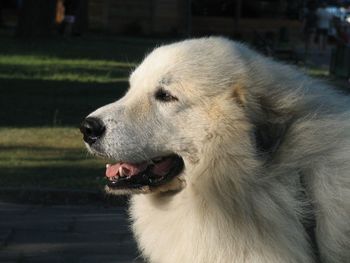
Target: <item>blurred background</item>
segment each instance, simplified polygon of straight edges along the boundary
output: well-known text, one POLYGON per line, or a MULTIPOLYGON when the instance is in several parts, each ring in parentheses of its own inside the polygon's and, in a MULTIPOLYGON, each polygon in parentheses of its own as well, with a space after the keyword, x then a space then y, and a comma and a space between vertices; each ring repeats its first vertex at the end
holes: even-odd
POLYGON ((350 0, 334 1, 279 0, 101 0, 0 0, 0 215, 0 262, 115 262, 116 256, 124 262, 140 262, 125 219, 125 199, 105 196, 103 192, 105 163, 92 157, 86 151, 78 128, 81 121, 88 113, 100 106, 119 99, 128 89, 128 76, 146 54, 159 45, 191 37, 219 35, 246 43, 268 56, 297 66, 308 74, 324 79, 346 93, 350 90, 350 0), (86 257, 90 253, 96 256, 86 257))

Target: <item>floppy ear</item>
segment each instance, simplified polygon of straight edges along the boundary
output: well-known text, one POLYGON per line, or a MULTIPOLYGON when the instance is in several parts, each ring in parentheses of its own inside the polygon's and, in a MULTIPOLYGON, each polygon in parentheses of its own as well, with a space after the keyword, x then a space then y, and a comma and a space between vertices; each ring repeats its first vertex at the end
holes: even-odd
POLYGON ((287 132, 292 122, 291 114, 284 112, 279 112, 273 103, 271 99, 260 96, 256 98, 247 91, 242 84, 235 84, 233 87, 233 91, 232 96, 235 100, 245 111, 254 126, 252 133, 253 140, 255 143, 257 151, 271 158, 273 154, 277 151, 279 147, 282 143, 287 132))
POLYGON ((255 125, 254 133, 254 137, 257 150, 262 153, 271 156, 275 153, 283 141, 285 135, 288 129, 288 125, 285 123, 279 123, 267 122, 265 123, 259 123, 255 125))
POLYGON ((264 98, 260 97, 257 101, 261 112, 258 116, 260 118, 253 118, 254 130, 253 132, 257 150, 262 153, 270 157, 275 153, 283 142, 290 127, 292 123, 292 117, 290 113, 282 112, 278 111, 277 107, 274 105, 272 100, 268 98, 264 98))

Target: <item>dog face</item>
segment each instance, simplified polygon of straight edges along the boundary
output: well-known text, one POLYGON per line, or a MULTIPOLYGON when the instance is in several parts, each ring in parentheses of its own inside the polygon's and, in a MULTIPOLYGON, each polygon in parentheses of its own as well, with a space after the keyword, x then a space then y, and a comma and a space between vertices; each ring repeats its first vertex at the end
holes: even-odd
POLYGON ((234 151, 250 148, 252 127, 247 117, 245 106, 249 97, 243 87, 246 66, 243 57, 245 48, 240 45, 221 38, 208 38, 181 42, 155 49, 129 77, 130 89, 122 99, 99 109, 89 115, 81 127, 88 149, 94 154, 110 160, 116 163, 107 165, 106 174, 109 180, 107 191, 114 193, 141 193, 165 191, 179 191, 193 179, 190 175, 197 169, 205 169, 205 162, 210 162, 200 157, 217 155, 226 147, 225 140, 237 140, 234 151), (202 154, 207 150, 211 154, 202 154), (222 135, 219 131, 226 131, 222 135))

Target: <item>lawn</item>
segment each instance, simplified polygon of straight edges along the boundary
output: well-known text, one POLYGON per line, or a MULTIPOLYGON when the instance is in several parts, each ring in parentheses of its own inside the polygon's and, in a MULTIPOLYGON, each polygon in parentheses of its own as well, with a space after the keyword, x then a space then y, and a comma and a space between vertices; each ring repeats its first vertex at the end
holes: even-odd
POLYGON ((130 72, 150 49, 156 45, 157 41, 137 39, 88 37, 79 39, 21 40, 0 36, 0 187, 30 187, 98 190, 103 184, 104 164, 102 160, 97 160, 86 153, 78 128, 81 121, 88 113, 100 106, 118 99, 126 92, 128 86, 127 79, 130 72))

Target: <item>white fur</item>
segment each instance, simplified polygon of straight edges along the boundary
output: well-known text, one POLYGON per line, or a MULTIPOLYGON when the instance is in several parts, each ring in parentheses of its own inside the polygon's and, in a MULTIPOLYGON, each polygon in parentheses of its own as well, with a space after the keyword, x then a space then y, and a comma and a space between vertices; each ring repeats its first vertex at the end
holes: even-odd
POLYGON ((146 191, 152 193, 133 195, 131 200, 130 215, 133 222, 133 230, 141 251, 145 258, 153 263, 298 263, 315 262, 314 252, 302 223, 308 217, 314 215, 316 219, 316 237, 322 263, 350 263, 350 142, 349 100, 323 83, 310 78, 292 67, 278 63, 260 55, 241 44, 221 38, 204 38, 180 42, 155 49, 133 73, 130 79, 131 88, 122 100, 98 110, 90 116, 102 118, 107 125, 107 134, 96 149, 91 150, 117 160, 139 161, 160 154, 173 152, 183 157, 185 165, 180 184, 146 191), (258 150, 253 132, 260 129, 269 131, 267 135, 273 135, 275 126, 280 128, 277 146, 269 154, 258 150), (179 100, 175 102, 161 103, 153 100, 153 95, 158 86, 164 84, 179 100))

